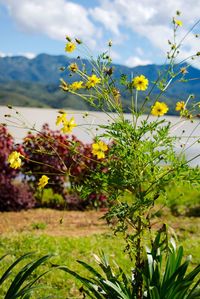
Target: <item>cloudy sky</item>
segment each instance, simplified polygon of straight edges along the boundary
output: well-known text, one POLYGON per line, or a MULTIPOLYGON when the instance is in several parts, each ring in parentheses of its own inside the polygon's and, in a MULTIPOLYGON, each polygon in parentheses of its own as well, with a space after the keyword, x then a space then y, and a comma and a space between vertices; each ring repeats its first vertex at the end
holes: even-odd
MULTIPOLYGON (((156 63, 160 64, 164 62, 168 45, 168 41, 172 36, 172 25, 171 20, 177 10, 182 11, 179 19, 183 21, 183 26, 178 28, 179 35, 178 40, 180 40, 200 17, 200 0, 170 0, 166 1, 152 0, 69 0, 0 0, 0 56, 13 55, 25 55, 30 58, 40 53, 59 54, 64 54, 65 38, 66 35, 81 38, 91 49, 94 53, 105 50, 105 46, 110 38, 113 42, 112 54, 113 62, 130 66, 141 65, 156 63)), ((195 38, 194 34, 191 34, 185 39, 183 48, 180 53, 180 60, 195 53, 200 50, 200 38, 195 38)), ((193 62, 195 66, 200 68, 200 59, 193 62)), ((200 27, 199 23, 194 32, 195 33, 200 33, 200 27)))

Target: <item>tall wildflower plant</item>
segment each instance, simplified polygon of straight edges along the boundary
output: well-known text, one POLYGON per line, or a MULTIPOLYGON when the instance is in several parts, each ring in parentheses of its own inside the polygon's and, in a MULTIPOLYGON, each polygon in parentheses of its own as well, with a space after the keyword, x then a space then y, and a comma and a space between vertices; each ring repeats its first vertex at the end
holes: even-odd
MULTIPOLYGON (((199 185, 199 167, 189 167, 190 162, 200 156, 200 153, 189 160, 186 159, 187 144, 178 153, 175 149, 181 142, 180 138, 170 134, 176 126, 170 122, 164 117, 169 109, 167 105, 163 100, 165 93, 174 82, 187 80, 186 75, 189 64, 186 64, 187 60, 177 63, 177 58, 184 38, 177 42, 177 35, 182 23, 179 19, 177 11, 177 18, 173 18, 173 26, 174 38, 169 43, 169 50, 167 54, 167 62, 165 68, 159 73, 156 81, 152 82, 142 74, 132 75, 130 78, 122 74, 118 82, 113 77, 114 70, 110 56, 110 50, 113 42, 108 42, 108 50, 94 59, 87 48, 81 40, 68 37, 65 49, 67 53, 78 51, 83 53, 89 59, 90 67, 86 67, 80 57, 67 67, 62 67, 64 71, 60 86, 63 91, 75 95, 91 105, 91 107, 108 115, 109 122, 100 126, 102 133, 96 136, 91 148, 91 159, 97 161, 95 168, 85 174, 84 179, 73 182, 73 186, 85 199, 93 193, 102 194, 110 201, 110 207, 105 216, 108 222, 114 223, 114 233, 121 232, 127 244, 126 249, 135 263, 132 282, 133 292, 130 298, 143 299, 145 289, 143 273, 145 268, 145 253, 144 246, 146 242, 147 232, 151 243, 151 229, 152 209, 156 201, 162 196, 166 196, 166 188, 180 180, 194 186, 199 185), (130 95, 130 104, 128 108, 131 116, 130 120, 126 117, 121 96, 122 91, 130 95), (68 83, 66 73, 75 78, 74 83, 68 83), (129 200, 123 199, 124 193, 128 194, 129 200)), ((187 121, 192 123, 199 115, 199 103, 192 101, 192 95, 174 104, 174 110, 180 112, 179 125, 187 121)), ((63 133, 70 133, 77 124, 74 118, 69 119, 65 112, 60 111, 56 123, 63 133)), ((41 179, 43 188, 50 180, 46 177, 41 179)), ((103 298, 96 289, 95 295, 90 298, 103 298)), ((200 53, 196 52, 190 59, 198 59, 200 53)), ((192 145, 200 141, 198 137, 192 140, 192 145)), ((187 137, 187 141, 192 137, 192 133, 187 137)), ((67 172, 70 177, 70 167, 67 172)), ((114 298, 129 298, 124 296, 114 298)), ((88 287, 92 285, 87 281, 88 287)), ((159 298, 150 296, 147 298, 159 298)), ((200 125, 195 122, 194 126, 200 125)))
MULTIPOLYGON (((86 46, 79 40, 67 37, 66 51, 71 52, 73 43, 75 48, 90 56, 91 67, 89 73, 80 58, 66 68, 71 76, 76 75, 76 80, 70 85, 64 75, 60 86, 63 91, 73 94, 90 104, 93 108, 105 112, 110 119, 109 123, 101 126, 104 132, 97 136, 93 144, 92 154, 97 157, 99 162, 96 169, 87 176, 83 182, 75 186, 85 199, 94 190, 104 193, 111 203, 110 208, 104 217, 110 222, 114 219, 115 227, 115 233, 121 231, 127 243, 127 249, 131 258, 135 259, 134 280, 134 298, 143 298, 143 283, 142 270, 144 266, 144 259, 143 259, 145 231, 151 230, 152 209, 155 203, 161 196, 165 196, 166 188, 180 180, 195 185, 199 185, 199 167, 191 168, 188 163, 197 158, 198 154, 188 161, 185 155, 187 148, 182 149, 178 154, 175 148, 181 142, 180 137, 175 137, 171 133, 176 126, 163 117, 168 112, 169 108, 163 100, 165 93, 174 82, 187 80, 186 75, 189 64, 176 61, 184 39, 177 41, 177 34, 182 24, 181 20, 177 20, 179 13, 177 13, 177 18, 173 18, 173 25, 174 39, 168 42, 169 46, 166 66, 160 74, 155 82, 150 82, 142 73, 130 78, 121 74, 120 82, 116 82, 113 78, 114 70, 111 63, 110 52, 112 41, 108 45, 108 51, 98 56, 96 60, 90 55, 86 46), (129 111, 132 118, 128 120, 125 114, 121 95, 122 90, 130 95, 130 102, 129 111), (125 193, 129 194, 130 201, 121 199, 125 193)), ((186 121, 191 122, 199 116, 199 103, 192 102, 191 95, 186 100, 174 102, 174 110, 180 111, 179 125, 186 121)), ((198 59, 199 51, 190 58, 198 59)), ((192 143, 200 142, 198 136, 192 143)))

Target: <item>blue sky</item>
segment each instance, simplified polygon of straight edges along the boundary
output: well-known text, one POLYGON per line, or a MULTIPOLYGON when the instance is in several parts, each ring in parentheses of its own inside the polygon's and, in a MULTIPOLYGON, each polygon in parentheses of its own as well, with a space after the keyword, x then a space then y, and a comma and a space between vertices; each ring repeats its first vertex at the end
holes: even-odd
MULTIPOLYGON (((100 0, 27 0, 0 0, 0 34, 1 38, 0 47, 0 56, 15 55, 24 55, 31 58, 40 53, 46 53, 58 55, 64 54, 65 39, 65 35, 81 38, 90 48, 95 53, 105 51, 107 42, 110 38, 113 42, 112 53, 113 62, 130 66, 150 64, 155 63, 159 64, 164 62, 167 50, 169 46, 167 41, 172 38, 172 27, 171 20, 177 10, 181 11, 180 19, 183 21, 183 26, 178 29, 178 41, 199 18, 200 4, 200 0, 170 0, 166 1, 154 0, 100 0)), ((180 52, 180 60, 181 60, 200 51, 200 39, 191 34, 184 42, 184 45, 180 52)), ((196 60, 192 62, 194 66, 200 68, 200 61, 196 60)), ((193 33, 200 33, 200 26, 198 25, 193 33)))

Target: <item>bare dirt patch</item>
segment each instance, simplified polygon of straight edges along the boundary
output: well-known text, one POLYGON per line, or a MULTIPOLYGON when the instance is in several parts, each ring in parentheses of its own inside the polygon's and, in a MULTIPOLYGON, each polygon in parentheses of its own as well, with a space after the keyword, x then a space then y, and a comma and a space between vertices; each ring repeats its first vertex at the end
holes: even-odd
MULTIPOLYGON (((33 232, 37 234, 45 234, 53 236, 71 236, 75 237, 84 236, 88 236, 92 234, 97 234, 111 231, 105 221, 101 218, 105 212, 101 211, 86 211, 82 212, 78 211, 61 211, 49 209, 33 209, 31 210, 16 212, 0 212, 0 235, 5 235, 19 233, 24 233, 33 232)), ((168 223, 171 228, 181 235, 187 232, 191 234, 196 233, 199 235, 200 229, 200 218, 186 217, 177 217, 173 216, 167 211, 159 218, 152 219, 152 229, 158 229, 164 223, 168 223)))
POLYGON ((6 212, 0 213, 0 234, 3 235, 12 233, 29 232, 43 233, 54 236, 84 236, 96 233, 102 233, 108 231, 108 227, 105 221, 100 219, 104 214, 103 212, 91 211, 80 212, 78 211, 60 211, 48 209, 34 209, 32 210, 16 212, 6 212))

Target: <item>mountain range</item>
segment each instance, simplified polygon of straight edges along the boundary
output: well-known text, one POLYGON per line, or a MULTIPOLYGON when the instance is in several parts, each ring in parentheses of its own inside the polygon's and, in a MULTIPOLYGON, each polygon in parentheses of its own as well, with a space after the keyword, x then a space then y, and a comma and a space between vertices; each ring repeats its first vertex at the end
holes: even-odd
MULTIPOLYGON (((70 77, 66 78, 66 74, 60 70, 64 67, 66 67, 75 60, 62 55, 56 56, 44 54, 40 54, 33 59, 29 59, 23 56, 9 57, 0 58, 0 105, 6 105, 8 104, 17 106, 38 107, 66 108, 82 110, 88 110, 90 109, 89 105, 76 97, 64 92, 59 89, 60 78, 63 78, 70 82, 75 79, 70 77)), ((174 101, 186 100, 191 93, 195 96, 193 101, 199 101, 200 97, 200 86, 199 82, 200 78, 200 70, 191 66, 187 68, 188 73, 185 76, 185 82, 181 82, 178 80, 172 84, 170 88, 162 98, 167 102, 170 107, 170 113, 174 115, 174 101)), ((122 74, 126 74, 128 78, 142 74, 145 75, 151 83, 156 80, 159 72, 163 71, 166 66, 153 64, 131 68, 121 65, 113 64, 114 74, 114 79, 119 79, 122 74)), ((124 104, 125 110, 127 113, 129 108, 130 99, 126 94, 122 92, 122 96, 124 104)), ((85 67, 90 73, 91 69, 88 61, 84 60, 85 67)), ((159 90, 154 90, 153 97, 155 97, 159 90)), ((180 65, 176 67, 185 67, 180 65)))

